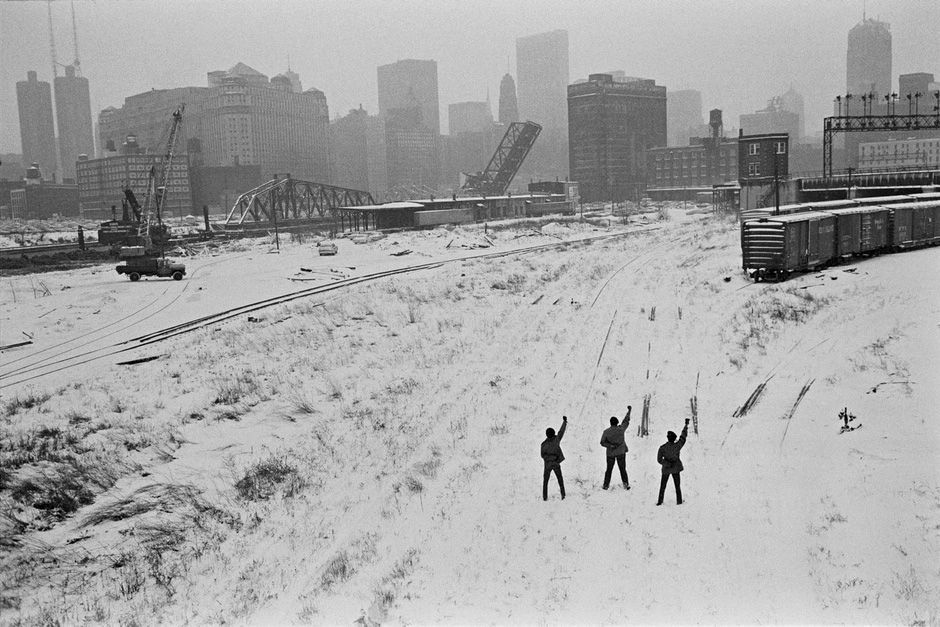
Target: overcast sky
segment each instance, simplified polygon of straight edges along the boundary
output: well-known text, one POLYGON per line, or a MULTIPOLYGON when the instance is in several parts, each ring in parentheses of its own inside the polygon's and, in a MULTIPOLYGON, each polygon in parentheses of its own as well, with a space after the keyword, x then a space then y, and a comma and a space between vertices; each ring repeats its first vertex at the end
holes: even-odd
MULTIPOLYGON (((289 66, 300 75, 305 89, 314 85, 326 93, 332 119, 361 104, 371 112, 377 111, 376 66, 408 57, 438 61, 442 129, 446 129, 447 104, 468 100, 484 100, 488 89, 495 111, 500 78, 509 68, 515 78, 515 37, 562 28, 569 32, 571 81, 590 73, 621 69, 629 75, 652 78, 670 90, 690 88, 703 92, 703 109, 723 108, 726 127, 737 126, 738 115, 765 107, 766 101, 793 85, 807 100, 807 133, 819 132, 835 95, 844 92, 847 34, 864 13, 890 23, 893 39, 893 81, 896 89, 898 74, 925 70, 940 76, 940 0, 676 1, 628 0, 368 0, 255 0, 75 0, 81 66, 90 83, 93 116, 105 106, 121 106, 125 97, 154 88, 206 85, 206 72, 243 62, 272 77, 289 66)), ((15 85, 31 68, 38 71, 40 80, 52 79, 46 1, 0 1, 0 153, 21 151, 15 85)), ((54 28, 59 61, 66 64, 74 58, 69 1, 53 2, 54 28)))

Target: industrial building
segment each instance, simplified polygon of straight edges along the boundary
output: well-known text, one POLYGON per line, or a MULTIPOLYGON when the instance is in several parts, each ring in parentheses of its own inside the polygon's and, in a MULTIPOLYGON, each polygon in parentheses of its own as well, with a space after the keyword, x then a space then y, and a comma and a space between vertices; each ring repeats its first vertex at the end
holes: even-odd
POLYGON ((26 176, 19 189, 10 190, 10 202, 11 218, 28 220, 45 219, 56 217, 79 217, 78 186, 73 184, 58 184, 44 180, 39 165, 35 162, 26 172, 26 176))
POLYGON ((737 181, 738 161, 737 138, 723 137, 722 112, 716 109, 710 112, 710 136, 690 138, 688 146, 653 147, 647 151, 647 184, 646 193, 654 199, 693 199, 696 193, 710 192, 714 186, 737 181))
MULTIPOLYGON (((77 182, 81 215, 88 219, 111 219, 113 207, 120 207, 126 187, 132 189, 138 199, 145 199, 151 169, 160 167, 162 156, 154 154, 124 154, 102 158, 77 161, 77 182)), ((194 212, 188 157, 184 155, 176 156, 171 164, 164 199, 164 218, 181 217, 194 212)))
POLYGON ((794 202, 796 198, 790 196, 790 187, 783 184, 789 174, 789 135, 785 133, 773 133, 754 135, 745 135, 742 129, 738 137, 738 180, 741 188, 740 195, 740 209, 745 210, 794 202))
POLYGON ((609 74, 591 74, 586 82, 568 85, 570 165, 571 178, 580 182, 581 197, 588 202, 633 199, 647 186, 647 149, 666 145, 666 87, 657 85, 650 79, 631 79, 627 82, 618 82, 609 74))
POLYGON ((896 168, 905 169, 912 169, 916 168, 935 169, 940 168, 940 137, 932 137, 868 142, 863 142, 858 145, 858 170, 867 171, 887 170, 896 168))

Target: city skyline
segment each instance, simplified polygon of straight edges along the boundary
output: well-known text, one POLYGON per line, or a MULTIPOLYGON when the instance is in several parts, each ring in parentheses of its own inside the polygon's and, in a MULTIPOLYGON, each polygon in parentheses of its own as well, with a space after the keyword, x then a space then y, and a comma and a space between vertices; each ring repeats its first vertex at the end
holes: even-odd
MULTIPOLYGON (((806 97, 807 135, 817 134, 834 96, 844 89, 847 34, 866 15, 890 23, 893 37, 893 82, 900 73, 940 71, 940 45, 931 26, 940 20, 940 6, 927 0, 810 2, 676 2, 588 2, 569 7, 531 0, 516 3, 472 2, 461 5, 420 2, 390 4, 374 1, 351 4, 276 2, 265 5, 265 20, 245 21, 242 17, 257 3, 207 1, 194 4, 123 3, 102 1, 75 3, 84 76, 90 80, 93 116, 107 106, 120 106, 125 97, 145 91, 204 84, 205 71, 241 61, 271 75, 291 69, 309 86, 325 91, 334 119, 361 105, 369 112, 377 112, 376 67, 407 58, 435 59, 439 66, 441 127, 446 128, 447 104, 484 99, 487 89, 496 94, 509 57, 510 73, 516 78, 515 39, 563 28, 569 34, 571 80, 619 66, 630 75, 652 78, 670 90, 691 89, 701 90, 705 109, 722 108, 729 119, 761 108, 772 95, 782 93, 791 84, 806 97), (799 40, 774 36, 780 33, 803 33, 799 40), (270 45, 281 35, 282 45, 270 45)), ((35 69, 40 79, 51 82, 46 2, 0 2, 0 106, 6 113, 0 129, 0 152, 21 152, 15 108, 15 83, 35 69)), ((52 3, 60 62, 69 59, 72 42, 67 3, 52 3)))

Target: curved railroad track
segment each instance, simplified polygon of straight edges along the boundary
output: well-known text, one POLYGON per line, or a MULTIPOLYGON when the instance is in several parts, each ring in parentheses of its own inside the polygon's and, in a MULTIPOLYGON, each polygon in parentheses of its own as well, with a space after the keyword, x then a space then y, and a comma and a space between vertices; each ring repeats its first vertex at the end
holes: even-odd
MULTIPOLYGON (((58 372, 155 344, 254 312, 296 300, 347 288, 359 284, 398 275, 436 268, 451 263, 482 259, 491 259, 569 247, 629 236, 651 231, 658 227, 650 229, 624 231, 555 242, 513 248, 506 250, 471 254, 393 269, 369 273, 248 303, 108 345, 69 355, 76 349, 92 344, 93 341, 36 359, 32 359, 40 354, 72 342, 79 338, 67 341, 7 363, 0 366, 0 390, 11 387, 58 372)), ((175 302, 182 294, 185 288, 170 303, 175 302)), ((84 334, 98 333, 101 329, 84 334)))

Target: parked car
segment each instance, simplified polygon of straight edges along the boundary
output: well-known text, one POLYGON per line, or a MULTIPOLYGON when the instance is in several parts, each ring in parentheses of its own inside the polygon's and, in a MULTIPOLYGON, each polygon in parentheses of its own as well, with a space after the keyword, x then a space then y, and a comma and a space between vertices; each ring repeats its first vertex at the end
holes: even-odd
POLYGON ((320 256, 331 255, 336 255, 338 252, 338 247, 336 243, 332 241, 326 240, 322 240, 317 245, 318 251, 320 256))

